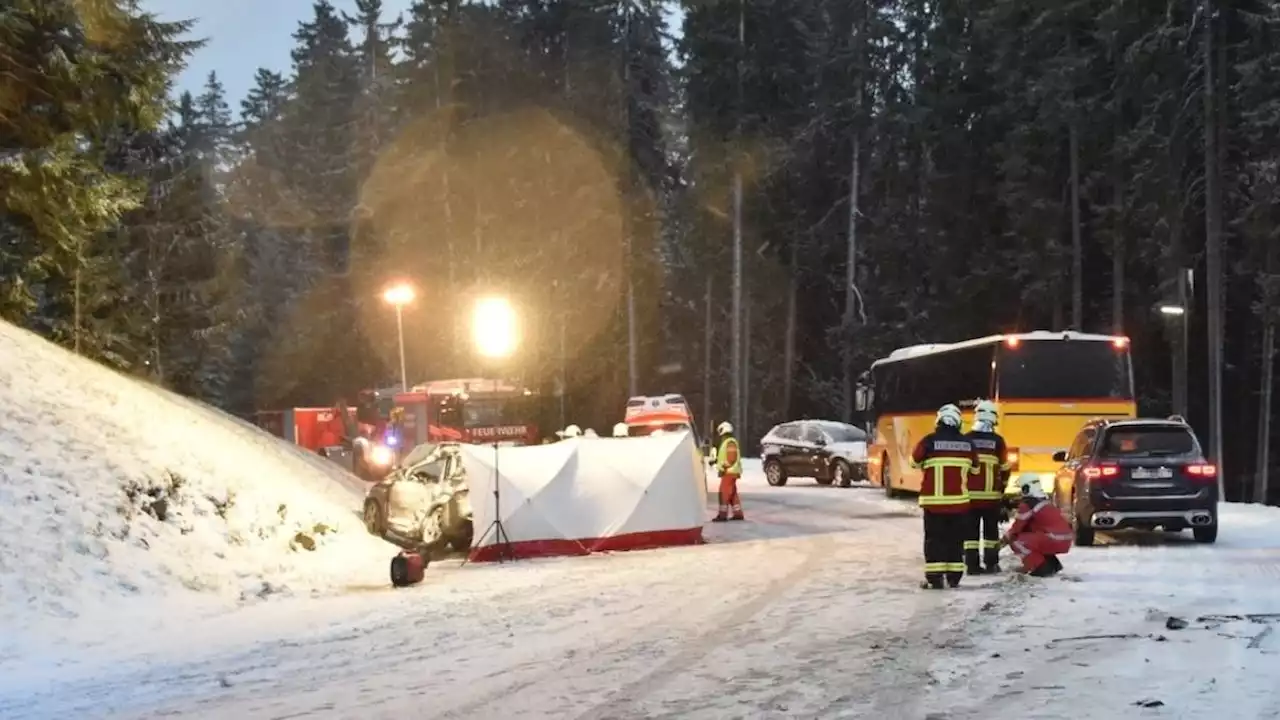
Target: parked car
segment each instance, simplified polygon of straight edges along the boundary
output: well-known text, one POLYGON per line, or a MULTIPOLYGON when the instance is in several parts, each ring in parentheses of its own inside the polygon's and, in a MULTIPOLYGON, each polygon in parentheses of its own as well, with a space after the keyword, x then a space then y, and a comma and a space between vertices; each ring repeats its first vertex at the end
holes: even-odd
POLYGON ((1219 529, 1217 467, 1207 461, 1193 429, 1179 417, 1168 419, 1092 420, 1083 427, 1068 450, 1054 453, 1053 460, 1064 463, 1055 475, 1054 499, 1074 525, 1076 545, 1092 546, 1096 530, 1128 529, 1180 531, 1190 527, 1197 542, 1215 543, 1219 529))
POLYGON ((452 547, 455 551, 466 552, 471 546, 473 531, 469 490, 457 443, 428 443, 414 448, 392 472, 370 488, 365 502, 363 516, 367 530, 372 534, 407 548, 430 554, 452 547))
POLYGON ((776 487, 785 486, 791 477, 812 477, 821 485, 835 484, 847 488, 856 480, 865 480, 867 476, 867 435, 862 429, 839 422, 819 420, 803 420, 780 424, 771 429, 761 440, 761 457, 764 471, 769 484, 776 487))

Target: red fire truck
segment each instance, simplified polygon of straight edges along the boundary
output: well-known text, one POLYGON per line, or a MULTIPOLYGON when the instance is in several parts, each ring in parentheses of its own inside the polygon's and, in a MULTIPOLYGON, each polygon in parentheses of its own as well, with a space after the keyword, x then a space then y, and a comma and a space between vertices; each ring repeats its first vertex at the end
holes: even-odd
POLYGON ((536 415, 536 395, 527 388, 507 381, 479 378, 465 378, 427 382, 393 396, 393 406, 403 411, 402 433, 405 447, 412 447, 420 443, 449 441, 473 443, 498 443, 512 445, 537 444, 538 432, 534 419, 536 415))

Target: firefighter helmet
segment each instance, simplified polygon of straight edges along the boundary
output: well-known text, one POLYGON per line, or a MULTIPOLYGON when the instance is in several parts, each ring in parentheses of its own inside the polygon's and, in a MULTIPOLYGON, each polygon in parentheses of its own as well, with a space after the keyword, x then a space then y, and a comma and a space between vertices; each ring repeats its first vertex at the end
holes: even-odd
POLYGON ((562 430, 561 432, 562 437, 570 438, 577 437, 581 437, 583 433, 580 427, 575 424, 571 424, 562 430))
POLYGON ((962 417, 960 409, 955 404, 947 404, 940 408, 936 417, 936 422, 938 426, 946 426, 954 428, 960 428, 962 421, 962 417))
POLYGON ((1020 491, 1023 498, 1041 500, 1047 499, 1047 496, 1038 476, 1030 474, 1026 474, 1019 477, 1020 491))
POLYGON ((719 424, 716 429, 717 434, 722 436, 725 435, 731 435, 733 432, 733 425, 726 421, 719 424))
POLYGON ((979 422, 983 422, 987 423, 993 428, 998 425, 998 407, 992 400, 982 400, 977 403, 975 410, 975 420, 979 422))
POLYGON ((628 427, 625 423, 618 423, 613 426, 612 434, 614 438, 627 437, 629 436, 628 427))

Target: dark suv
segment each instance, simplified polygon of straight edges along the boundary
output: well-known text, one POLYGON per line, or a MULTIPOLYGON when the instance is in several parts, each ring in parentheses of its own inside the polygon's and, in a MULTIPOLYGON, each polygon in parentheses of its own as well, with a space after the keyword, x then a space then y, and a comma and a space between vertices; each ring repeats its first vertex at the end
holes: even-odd
POLYGON ((1096 530, 1132 529, 1179 531, 1191 527, 1196 542, 1215 543, 1218 530, 1218 506, 1217 467, 1207 462, 1193 429, 1179 417, 1168 419, 1098 420, 1088 422, 1076 437, 1069 450, 1056 452, 1053 460, 1064 463, 1055 476, 1054 502, 1066 512, 1075 529, 1076 545, 1092 546, 1096 530))

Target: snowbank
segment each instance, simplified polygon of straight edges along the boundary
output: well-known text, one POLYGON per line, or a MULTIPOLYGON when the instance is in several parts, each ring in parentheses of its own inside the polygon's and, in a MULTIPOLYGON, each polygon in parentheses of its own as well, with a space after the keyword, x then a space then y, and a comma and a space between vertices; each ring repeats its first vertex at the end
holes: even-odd
POLYGON ((391 547, 367 535, 358 516, 364 485, 332 464, 213 409, 111 371, 65 351, 28 332, 0 322, 0 514, 0 659, 16 650, 19 627, 48 645, 51 633, 84 639, 98 630, 126 632, 132 622, 177 621, 194 610, 214 611, 275 594, 318 593, 350 585, 383 582, 391 547))

